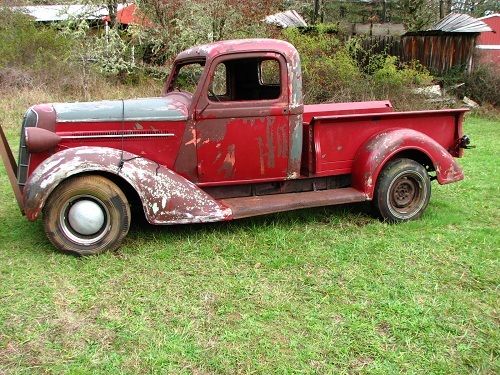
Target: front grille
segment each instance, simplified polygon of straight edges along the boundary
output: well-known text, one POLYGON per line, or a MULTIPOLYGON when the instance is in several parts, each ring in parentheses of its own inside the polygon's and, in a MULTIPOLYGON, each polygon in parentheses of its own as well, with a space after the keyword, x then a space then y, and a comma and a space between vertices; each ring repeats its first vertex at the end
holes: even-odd
POLYGON ((21 131, 19 151, 18 166, 18 172, 17 174, 18 184, 22 190, 26 182, 28 175, 29 157, 29 153, 26 146, 25 137, 25 129, 28 127, 36 127, 38 119, 38 115, 34 110, 30 108, 26 113, 23 119, 21 131))

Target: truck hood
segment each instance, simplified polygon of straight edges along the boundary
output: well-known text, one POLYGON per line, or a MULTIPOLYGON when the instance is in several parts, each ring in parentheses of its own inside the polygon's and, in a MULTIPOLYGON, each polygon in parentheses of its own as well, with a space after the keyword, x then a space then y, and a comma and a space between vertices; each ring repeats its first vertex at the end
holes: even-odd
POLYGON ((187 120, 188 114, 188 103, 180 98, 166 96, 162 97, 136 99, 105 101, 66 103, 54 103, 53 107, 56 113, 56 122, 92 122, 115 121, 183 121, 187 120))

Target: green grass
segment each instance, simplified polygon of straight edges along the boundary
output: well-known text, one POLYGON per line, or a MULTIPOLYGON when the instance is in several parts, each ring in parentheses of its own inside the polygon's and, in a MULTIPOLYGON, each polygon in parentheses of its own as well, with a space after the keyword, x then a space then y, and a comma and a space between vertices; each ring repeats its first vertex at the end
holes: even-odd
MULTIPOLYGON (((498 146, 500 142, 498 122, 469 117, 464 128, 477 147, 460 160, 467 179, 444 187, 433 183, 433 197, 421 221, 389 226, 371 217, 365 204, 299 211, 225 223, 168 227, 156 227, 135 223, 119 252, 84 259, 55 252, 45 236, 40 222, 31 223, 19 214, 3 167, 0 173, 0 374, 62 373, 81 374, 135 373, 210 374, 254 373, 259 374, 389 373, 442 374, 473 373, 489 374, 500 373, 499 352, 499 207, 498 146)), ((16 145, 18 130, 9 121, 9 139, 16 145)), ((10 108, 7 115, 18 121, 10 108)))

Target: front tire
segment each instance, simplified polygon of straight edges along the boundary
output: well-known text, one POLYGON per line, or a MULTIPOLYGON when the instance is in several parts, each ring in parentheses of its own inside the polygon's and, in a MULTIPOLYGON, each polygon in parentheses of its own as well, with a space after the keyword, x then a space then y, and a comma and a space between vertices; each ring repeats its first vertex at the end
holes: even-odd
POLYGON ((51 194, 44 207, 43 214, 44 229, 51 243, 60 250, 72 252, 82 255, 92 255, 116 249, 128 232, 130 225, 130 207, 124 194, 116 184, 104 177, 95 175, 84 175, 86 176, 75 177, 61 183, 51 194))
POLYGON ((431 193, 431 184, 430 179, 426 170, 422 165, 411 159, 403 158, 399 158, 389 162, 385 167, 380 174, 378 179, 373 202, 375 209, 384 221, 393 222, 400 222, 418 219, 424 212, 428 204, 431 193))

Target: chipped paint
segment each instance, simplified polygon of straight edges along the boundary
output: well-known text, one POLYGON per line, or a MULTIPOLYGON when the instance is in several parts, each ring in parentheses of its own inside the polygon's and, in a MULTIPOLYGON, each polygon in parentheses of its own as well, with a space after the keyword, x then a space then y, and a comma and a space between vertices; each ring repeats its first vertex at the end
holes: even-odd
POLYGON ((225 157, 222 165, 220 169, 221 173, 222 171, 224 175, 227 178, 231 177, 234 173, 234 167, 236 162, 235 153, 235 145, 233 145, 235 144, 229 145, 227 149, 227 153, 225 157))
POLYGON ((260 169, 260 173, 263 177, 265 174, 265 153, 264 144, 263 142, 262 137, 258 137, 257 140, 258 145, 259 149, 259 157, 260 169))
POLYGON ((190 129, 192 137, 189 141, 185 143, 185 146, 193 145, 196 146, 199 142, 202 139, 196 137, 196 130, 194 129, 190 129))
POLYGON ((125 121, 183 121, 187 120, 188 112, 187 108, 183 103, 167 96, 164 97, 121 100, 88 102, 66 103, 54 103, 53 106, 56 112, 57 122, 61 123, 66 122, 82 122, 125 121))
POLYGON ((120 169, 121 152, 115 149, 100 147, 80 147, 59 152, 48 159, 37 168, 30 177, 25 190, 24 205, 29 220, 34 220, 38 217, 43 206, 50 193, 64 180, 76 174, 95 171, 112 173, 121 177, 131 185, 136 190, 142 201, 145 214, 148 221, 153 224, 170 224, 194 222, 203 222, 224 220, 231 216, 231 211, 218 203, 192 183, 170 170, 151 161, 127 152, 123 153, 124 164, 120 169))
POLYGON ((300 174, 301 163, 302 159, 303 137, 303 132, 302 115, 291 115, 290 118, 290 127, 289 144, 289 148, 287 176, 292 176, 300 174))
MULTIPOLYGON (((56 116, 65 133, 75 133, 70 127, 92 122, 92 128, 100 130, 99 125, 116 122, 113 135, 120 130, 119 122, 129 121, 127 131, 158 131, 146 121, 155 121, 157 128, 162 128, 162 122, 179 121, 168 127, 178 126, 172 131, 178 143, 163 153, 171 158, 165 161, 154 146, 142 144, 133 151, 122 144, 105 143, 111 147, 62 145, 58 153, 46 159, 47 155, 42 155, 32 167, 39 165, 31 174, 25 189, 24 203, 28 217, 31 221, 37 218, 48 196, 61 181, 76 174, 96 171, 114 174, 121 177, 135 189, 141 199, 147 220, 154 224, 169 224, 227 220, 233 217, 232 211, 199 188, 195 183, 205 186, 213 184, 223 187, 227 184, 301 179, 301 162, 307 163, 306 176, 313 177, 352 173, 353 185, 364 198, 371 199, 378 175, 384 164, 400 151, 415 150, 427 156, 433 161, 439 183, 449 183, 463 178, 463 173, 444 146, 427 135, 411 129, 401 129, 400 125, 419 128, 429 117, 440 120, 432 126, 441 126, 441 130, 451 122, 461 128, 461 123, 456 114, 463 116, 463 110, 427 112, 368 114, 360 115, 356 110, 373 108, 373 103, 355 105, 336 117, 322 109, 323 118, 311 112, 306 134, 306 151, 303 156, 303 127, 302 76, 299 54, 288 42, 265 39, 247 40, 224 41, 192 48, 180 54, 174 64, 181 64, 190 61, 206 61, 205 69, 195 93, 169 92, 159 98, 46 105, 35 112, 37 116, 46 110, 45 128, 55 132, 56 116), (238 53, 279 60, 282 68, 283 86, 280 96, 275 101, 247 102, 209 102, 206 93, 208 70, 214 68, 220 56, 229 55, 238 57, 238 53), (373 122, 386 127, 376 134, 367 132, 373 122), (339 118, 347 124, 342 134, 330 130, 338 127, 339 118), (393 125, 387 125, 386 118, 394 119, 393 125), (350 109, 359 114, 345 115, 350 109), (351 157, 342 159, 339 155, 351 157)), ((435 130, 431 137, 451 138, 435 130)), ((167 91, 174 74, 165 85, 167 91)), ((384 106, 392 113, 390 103, 384 106)), ((163 128, 157 132, 168 132, 163 128)))
POLYGON ((267 156, 267 167, 270 168, 274 168, 275 166, 274 145, 274 135, 273 128, 275 125, 275 121, 274 121, 270 119, 271 120, 267 122, 266 127, 267 150, 266 154, 267 156))
POLYGON ((366 180, 366 185, 369 189, 373 188, 373 180, 372 176, 369 176, 366 180))
POLYGON ((441 184, 446 184, 463 179, 463 172, 450 154, 439 144, 435 140, 424 134, 415 130, 409 129, 395 129, 382 132, 369 139, 358 151, 353 164, 352 175, 353 187, 365 193, 371 200, 375 188, 374 183, 377 179, 380 172, 384 165, 394 156, 403 151, 413 151, 418 152, 426 156, 431 160, 436 171, 437 180, 441 184))

